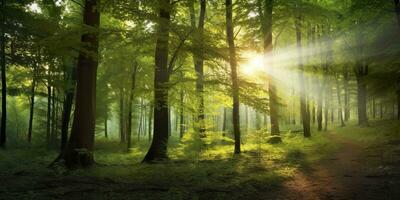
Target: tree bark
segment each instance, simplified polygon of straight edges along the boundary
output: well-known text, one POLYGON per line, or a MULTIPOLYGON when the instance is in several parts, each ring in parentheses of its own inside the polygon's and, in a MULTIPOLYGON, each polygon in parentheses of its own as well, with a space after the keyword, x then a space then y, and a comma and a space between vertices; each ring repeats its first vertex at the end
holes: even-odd
MULTIPOLYGON (((260 8, 261 24, 263 34, 264 40, 263 38, 264 44, 264 54, 266 55, 265 59, 270 61, 265 63, 271 63, 271 66, 263 66, 266 67, 270 67, 273 72, 273 61, 272 52, 273 48, 272 39, 272 33, 273 17, 272 19, 273 6, 274 0, 264 0, 264 8, 263 12, 260 8)), ((279 126, 279 109, 277 93, 274 78, 273 76, 270 76, 268 87, 269 101, 269 105, 271 129, 271 135, 279 135, 280 131, 279 126)), ((259 4, 261 7, 261 2, 259 4)))
POLYGON ((302 43, 301 30, 301 16, 297 16, 295 22, 296 35, 297 43, 298 63, 299 72, 298 72, 300 88, 300 109, 303 127, 303 135, 306 139, 307 138, 311 137, 310 123, 309 116, 307 109, 306 95, 307 91, 306 92, 304 77, 303 73, 304 69, 302 58, 302 46, 301 41, 302 43))
POLYGON ((340 121, 342 127, 346 126, 345 125, 343 114, 343 109, 341 101, 341 94, 340 90, 341 91, 340 87, 339 74, 338 74, 336 78, 336 89, 337 93, 338 103, 339 108, 338 109, 338 113, 340 121))
POLYGON ((71 116, 72 107, 73 103, 75 90, 76 82, 76 67, 72 66, 70 70, 71 71, 65 71, 67 72, 66 76, 67 80, 67 85, 64 92, 65 96, 63 103, 62 121, 61 128, 61 144, 60 155, 64 152, 66 145, 68 141, 68 130, 70 122, 71 116))
POLYGON ((199 46, 196 49, 197 52, 193 54, 194 61, 195 65, 196 79, 196 91, 198 99, 198 114, 199 132, 202 137, 205 133, 205 129, 204 98, 204 65, 203 67, 204 61, 204 49, 203 45, 205 17, 206 9, 206 0, 200 0, 200 11, 198 24, 197 29, 195 22, 194 5, 194 1, 190 1, 190 8, 191 24, 193 29, 196 29, 194 36, 196 42, 195 43, 199 46))
POLYGON ((360 63, 358 63, 355 69, 356 76, 357 80, 357 98, 358 118, 358 124, 361 126, 367 126, 368 124, 367 111, 367 91, 366 84, 364 79, 368 74, 368 66, 360 63))
POLYGON ((120 143, 122 144, 126 142, 126 137, 125 126, 124 107, 124 90, 121 86, 119 93, 120 97, 119 102, 119 125, 120 139, 120 143))
POLYGON ((148 116, 149 118, 148 122, 149 120, 148 127, 148 140, 151 141, 152 137, 152 126, 153 110, 153 104, 149 103, 150 104, 149 106, 150 108, 149 107, 149 112, 148 116))
POLYGON ((1 104, 2 104, 1 108, 2 108, 1 112, 0 137, 0 147, 4 148, 6 144, 6 128, 7 106, 6 107, 7 100, 6 98, 7 94, 6 73, 6 59, 5 52, 6 38, 5 34, 6 18, 4 10, 5 10, 6 2, 5 0, 1 0, 1 23, 0 42, 1 64, 0 62, 1 68, 1 79, 2 91, 1 89, 2 97, 1 104))
POLYGON ((239 89, 237 73, 237 67, 236 52, 234 40, 232 12, 232 0, 226 0, 226 24, 227 40, 229 48, 229 59, 231 70, 232 91, 233 107, 233 112, 232 114, 233 118, 233 122, 234 134, 235 144, 234 153, 239 155, 241 151, 240 148, 240 130, 239 107, 239 89))
POLYGON ((349 103, 350 99, 349 84, 349 74, 348 70, 346 66, 344 66, 343 73, 343 82, 345 95, 344 96, 344 110, 345 118, 344 116, 345 121, 348 121, 350 118, 350 108, 349 103))
POLYGON ((78 59, 77 70, 76 104, 71 134, 70 138, 65 150, 64 157, 67 168, 84 167, 88 167, 92 166, 94 162, 92 150, 94 145, 95 129, 96 83, 96 78, 98 62, 98 47, 99 43, 98 38, 98 30, 100 23, 100 17, 98 0, 86 0, 85 2, 83 14, 83 20, 84 24, 94 29, 97 29, 82 35, 81 41, 88 45, 84 47, 85 51, 80 51, 78 59), (91 52, 90 56, 85 52, 91 52))
POLYGON ((128 114, 127 131, 126 136, 127 134, 127 151, 129 151, 131 147, 131 143, 132 125, 132 108, 134 92, 136 82, 136 78, 137 66, 138 65, 136 61, 135 61, 133 65, 133 66, 131 74, 131 87, 129 91, 128 108, 128 114))
MULTIPOLYGON (((180 93, 180 109, 179 114, 180 118, 179 122, 180 120, 180 127, 179 132, 180 138, 183 138, 185 126, 184 117, 184 92, 183 88, 181 88, 180 93)), ((183 78, 183 77, 182 73, 183 74, 181 71, 181 78, 183 78)))
POLYGON ((29 118, 28 127, 28 141, 30 144, 32 137, 33 119, 34 113, 35 95, 36 84, 37 78, 37 66, 36 60, 33 66, 33 73, 31 89, 30 106, 29 118))
POLYGON ((158 9, 159 15, 158 19, 157 36, 155 55, 154 89, 154 116, 153 139, 149 150, 143 160, 143 162, 150 162, 168 159, 167 153, 168 135, 168 125, 169 121, 168 106, 168 89, 167 83, 169 82, 168 65, 168 48, 170 25, 170 17, 171 7, 170 0, 158 0, 158 9))

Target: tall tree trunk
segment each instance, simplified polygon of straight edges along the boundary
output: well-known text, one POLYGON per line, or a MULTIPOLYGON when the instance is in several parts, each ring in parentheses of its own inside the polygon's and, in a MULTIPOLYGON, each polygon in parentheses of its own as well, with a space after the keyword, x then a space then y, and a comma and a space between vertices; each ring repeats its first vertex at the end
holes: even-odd
MULTIPOLYGON (((273 70, 273 61, 272 52, 273 48, 272 39, 272 30, 273 20, 272 16, 274 0, 264 0, 264 9, 259 8, 259 12, 261 17, 261 25, 263 33, 264 41, 264 53, 266 56, 266 63, 270 63, 271 71, 273 70)), ((274 78, 273 76, 270 76, 268 87, 269 101, 269 105, 271 129, 271 135, 279 135, 280 131, 279 126, 279 109, 277 93, 274 78)), ((259 7, 261 7, 261 0, 259 0, 259 7)))
POLYGON ((358 119, 358 124, 361 126, 367 126, 368 124, 367 111, 367 91, 366 84, 364 78, 368 73, 368 67, 369 66, 358 63, 355 69, 357 81, 357 91, 358 119))
POLYGON ((346 126, 345 125, 343 114, 343 109, 341 101, 341 94, 340 83, 339 79, 340 75, 338 74, 337 73, 336 82, 336 89, 337 93, 338 103, 339 108, 338 109, 338 113, 340 121, 342 127, 346 126))
POLYGON ((192 0, 189 3, 189 8, 191 20, 191 24, 192 28, 196 30, 194 36, 196 45, 199 45, 196 49, 196 53, 193 54, 195 68, 196 76, 196 91, 198 99, 198 121, 199 125, 198 129, 201 136, 204 136, 205 131, 205 127, 204 100, 204 66, 203 68, 204 60, 204 49, 203 45, 205 17, 206 9, 206 0, 200 0, 200 11, 198 25, 196 28, 195 10, 194 7, 194 1, 192 0))
POLYGON ((2 106, 1 114, 0 135, 0 147, 5 147, 6 143, 6 125, 7 109, 6 104, 7 102, 6 97, 7 93, 6 74, 6 58, 5 53, 6 37, 5 33, 6 19, 5 12, 6 0, 1 0, 1 8, 0 6, 1 12, 1 20, 0 45, 1 61, 0 65, 1 69, 1 80, 2 92, 1 90, 2 98, 1 102, 2 106))
POLYGON ((120 139, 120 143, 122 144, 126 142, 125 122, 124 111, 124 90, 121 86, 119 93, 120 97, 119 102, 119 125, 120 139))
POLYGON ((155 55, 155 66, 154 81, 154 118, 153 139, 149 150, 144 158, 143 162, 151 162, 157 160, 163 160, 167 159, 168 129, 169 118, 168 109, 168 88, 167 84, 169 80, 168 67, 168 48, 170 25, 170 13, 171 9, 170 0, 158 0, 158 9, 159 15, 158 19, 157 36, 155 55))
POLYGON ((131 147, 131 143, 132 125, 132 110, 133 98, 136 81, 137 64, 136 60, 133 65, 132 71, 131 74, 131 87, 129 91, 128 107, 128 111, 127 133, 126 132, 127 138, 127 151, 129 151, 131 147))
POLYGON ((143 117, 143 100, 141 97, 140 107, 140 111, 141 109, 139 117, 138 132, 137 130, 138 141, 140 141, 140 136, 142 133, 142 131, 143 127, 142 129, 143 123, 142 125, 143 117))
POLYGON ((48 79, 47 84, 47 113, 46 130, 46 140, 47 146, 49 149, 51 142, 51 103, 52 99, 51 96, 52 92, 52 88, 50 84, 50 79, 48 79))
MULTIPOLYGON (((329 109, 330 105, 329 92, 328 93, 329 89, 330 85, 329 86, 328 80, 325 80, 326 89, 325 92, 325 100, 324 117, 324 131, 327 131, 328 127, 329 115, 329 109)), ((327 78, 326 76, 325 79, 327 78)))
POLYGON ((317 127, 318 131, 322 131, 323 108, 323 85, 321 82, 320 85, 318 87, 318 93, 317 98, 318 96, 317 114, 317 127))
POLYGON ((95 132, 95 117, 96 95, 96 78, 98 62, 98 47, 99 43, 98 38, 98 30, 100 23, 100 17, 98 0, 85 0, 85 3, 83 13, 83 20, 84 24, 95 29, 88 33, 82 35, 81 41, 88 45, 84 47, 85 51, 80 51, 78 60, 77 69, 76 103, 72 128, 70 138, 65 150, 64 157, 66 166, 70 168, 81 167, 90 167, 94 162, 92 149, 93 151, 95 132))
POLYGON ((104 121, 104 133, 105 135, 104 134, 105 138, 108 138, 108 114, 106 114, 104 121))
POLYGON ((373 98, 372 101, 372 116, 375 120, 376 116, 376 105, 375 98, 373 98))
POLYGON ((229 47, 229 59, 231 70, 232 91, 233 107, 233 111, 232 115, 233 117, 233 121, 234 134, 235 144, 234 153, 239 155, 241 151, 240 148, 240 130, 239 107, 239 89, 237 73, 237 67, 236 52, 234 40, 232 12, 232 0, 226 0, 226 24, 227 40, 229 47))
POLYGON ((33 68, 33 75, 31 89, 30 106, 29 118, 28 129, 28 141, 30 144, 32 136, 33 121, 34 111, 35 97, 35 93, 37 77, 37 64, 35 61, 33 68))
POLYGON ((68 141, 68 130, 70 122, 73 102, 75 90, 76 82, 76 67, 72 66, 69 72, 67 69, 66 79, 67 77, 67 84, 64 93, 65 95, 63 103, 62 119, 61 130, 61 143, 60 156, 64 152, 66 145, 68 141))
POLYGON ((54 87, 53 86, 52 92, 51 103, 52 101, 51 105, 52 109, 51 107, 52 112, 51 117, 51 126, 50 139, 51 147, 55 147, 57 138, 56 131, 57 122, 56 119, 56 99, 55 92, 56 88, 54 87))
MULTIPOLYGON (((185 130, 183 129, 185 129, 184 114, 184 91, 181 87, 180 94, 180 109, 179 113, 180 117, 180 127, 179 132, 180 138, 182 138, 185 130)), ((183 78, 182 71, 181 73, 181 78, 183 78)))
POLYGON ((223 110, 223 118, 222 131, 224 137, 226 134, 227 126, 226 122, 227 114, 226 107, 224 107, 223 110))
POLYGON ((349 102, 350 98, 349 85, 349 74, 348 70, 346 66, 344 66, 343 69, 343 82, 345 95, 344 96, 344 110, 345 118, 344 116, 345 121, 348 121, 350 118, 350 109, 349 102))
POLYGON ((149 117, 148 130, 148 140, 151 141, 152 137, 152 127, 153 111, 153 104, 151 103, 149 103, 150 105, 148 117, 149 117))
POLYGON ((302 58, 302 46, 301 41, 302 43, 301 32, 301 16, 297 16, 295 22, 296 33, 297 43, 298 63, 299 72, 298 72, 300 88, 300 108, 301 116, 303 127, 303 136, 307 138, 311 137, 310 123, 309 116, 307 111, 306 98, 307 91, 306 90, 304 77, 303 73, 304 69, 302 58))

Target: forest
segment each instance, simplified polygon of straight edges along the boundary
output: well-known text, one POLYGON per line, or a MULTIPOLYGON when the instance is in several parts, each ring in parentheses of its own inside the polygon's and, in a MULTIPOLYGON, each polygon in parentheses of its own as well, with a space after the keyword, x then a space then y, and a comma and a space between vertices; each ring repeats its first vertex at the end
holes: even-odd
POLYGON ((196 200, 208 199, 267 200, 271 199, 294 200, 353 200, 400 200, 400 0, 0 0, 0 78, 1 82, 0 135, 0 199, 137 199, 196 200))

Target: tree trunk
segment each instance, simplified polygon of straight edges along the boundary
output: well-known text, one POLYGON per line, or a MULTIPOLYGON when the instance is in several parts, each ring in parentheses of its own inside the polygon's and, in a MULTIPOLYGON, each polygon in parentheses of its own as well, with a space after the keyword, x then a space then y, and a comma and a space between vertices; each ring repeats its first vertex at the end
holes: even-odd
POLYGON ((5 48, 6 42, 5 29, 5 25, 6 19, 4 9, 5 11, 6 2, 5 0, 1 0, 1 19, 2 17, 1 26, 0 40, 1 62, 1 72, 2 98, 1 102, 2 106, 1 114, 0 135, 0 147, 5 147, 6 143, 6 126, 7 108, 6 104, 7 102, 6 97, 7 93, 6 74, 6 63, 5 48))
POLYGON ((105 138, 108 138, 108 115, 106 114, 104 122, 104 130, 105 138))
POLYGON ((149 162, 168 159, 167 155, 168 133, 169 114, 168 113, 168 89, 167 83, 169 82, 168 65, 168 49, 170 25, 170 13, 171 9, 170 0, 158 0, 158 9, 159 15, 158 19, 157 36, 155 55, 154 91, 154 118, 153 139, 150 147, 143 161, 144 162, 149 162))
POLYGON ((143 118, 143 99, 141 98, 140 106, 140 110, 139 121, 137 135, 138 137, 138 141, 140 141, 140 135, 142 135, 142 133, 143 127, 142 129, 143 123, 142 124, 143 118))
POLYGON ((194 2, 193 0, 189 1, 189 8, 191 20, 191 25, 194 30, 197 30, 194 32, 195 44, 199 46, 196 49, 196 53, 193 54, 195 68, 196 76, 196 91, 198 99, 198 118, 197 118, 199 125, 198 129, 201 136, 204 136, 205 131, 205 127, 204 102, 204 66, 203 68, 204 60, 204 50, 203 43, 205 18, 206 8, 206 0, 200 0, 200 11, 198 25, 196 29, 194 2))
MULTIPOLYGON (((180 138, 183 138, 183 136, 185 129, 184 131, 185 126, 184 117, 184 91, 181 87, 180 94, 180 113, 179 111, 180 119, 180 127, 179 132, 180 138)), ((181 74, 181 78, 183 78, 182 73, 181 74)))
POLYGON ((76 82, 76 67, 74 66, 70 68, 71 72, 65 71, 67 72, 66 76, 67 80, 67 85, 64 92, 65 94, 65 98, 63 102, 63 112, 62 116, 61 133, 61 148, 60 155, 64 152, 66 145, 68 141, 68 130, 71 117, 71 114, 74 97, 76 82))
POLYGON ((368 124, 367 111, 367 90, 365 80, 362 79, 368 74, 368 66, 365 66, 359 63, 358 63, 355 70, 356 71, 357 85, 357 105, 358 111, 358 124, 361 126, 367 126, 368 124))
POLYGON ((152 137, 152 126, 153 110, 153 104, 149 103, 150 105, 149 112, 148 116, 149 114, 148 133, 148 140, 151 141, 152 137))
POLYGON ((226 120, 227 116, 226 118, 227 112, 225 106, 223 109, 223 121, 222 128, 223 136, 227 135, 226 134, 227 127, 226 120))
MULTIPOLYGON (((78 60, 77 71, 76 103, 72 128, 70 138, 65 150, 64 157, 66 166, 70 168, 81 167, 88 167, 92 166, 94 162, 92 150, 94 145, 95 129, 96 83, 96 78, 98 62, 98 47, 99 43, 97 29, 95 31, 82 35, 81 41, 89 45, 84 47, 85 51, 80 51, 78 60), (90 51, 90 55, 86 54, 90 51)), ((99 28, 100 22, 100 17, 98 0, 86 0, 85 2, 83 14, 83 21, 85 25, 95 28, 99 28)))
POLYGON ((345 122, 344 122, 342 105, 341 100, 341 94, 339 78, 339 74, 338 73, 336 80, 336 88, 337 92, 338 104, 339 108, 338 109, 338 113, 341 125, 343 127, 345 126, 345 122))
POLYGON ((297 16, 295 21, 296 35, 297 43, 298 63, 299 72, 298 72, 300 88, 300 108, 301 116, 303 127, 303 135, 306 139, 307 138, 311 137, 310 123, 309 116, 307 111, 306 98, 307 90, 306 92, 304 77, 303 73, 304 69, 302 58, 302 46, 301 41, 302 43, 301 32, 301 16, 297 16))
POLYGON ((136 82, 136 78, 137 66, 138 65, 136 61, 135 61, 133 65, 133 66, 131 74, 131 87, 129 91, 128 108, 128 113, 127 131, 126 136, 127 134, 127 151, 129 151, 131 147, 131 143, 132 125, 132 108, 134 91, 136 82))
POLYGON ((395 10, 395 11, 397 18, 398 25, 400 28, 400 0, 394 0, 395 10))
POLYGON ((350 98, 349 85, 349 74, 348 70, 346 66, 344 66, 343 73, 343 82, 345 95, 344 96, 344 110, 345 118, 344 116, 345 121, 348 121, 350 118, 350 109, 349 102, 350 98))
POLYGON ((29 118, 28 129, 28 140, 29 144, 31 142, 32 134, 33 122, 34 110, 35 98, 35 94, 37 74, 37 64, 35 61, 33 68, 33 75, 31 89, 30 106, 29 118))
POLYGON ((120 139, 120 143, 122 144, 126 142, 126 137, 125 126, 124 107, 124 90, 121 86, 119 93, 120 97, 119 102, 119 125, 120 139))
POLYGON ((237 73, 237 67, 236 52, 234 40, 233 26, 232 11, 232 0, 226 0, 226 26, 227 40, 229 47, 229 59, 231 70, 232 91, 233 107, 233 111, 232 115, 233 117, 233 121, 234 134, 235 144, 234 153, 239 155, 241 151, 240 148, 240 131, 239 108, 239 89, 237 73))
MULTIPOLYGON (((266 62, 264 63, 270 63, 271 71, 273 70, 273 61, 272 52, 273 48, 272 39, 272 27, 273 23, 272 18, 273 6, 274 0, 265 0, 264 10, 260 9, 261 25, 263 33, 264 41, 264 51, 266 62)), ((268 83, 269 105, 271 129, 271 135, 279 135, 280 131, 279 126, 279 109, 277 93, 274 79, 271 75, 268 83)), ((261 4, 260 0, 259 2, 260 6, 261 4)))
POLYGON ((55 147, 56 146, 56 142, 57 138, 56 131, 55 132, 57 123, 56 120, 56 106, 55 87, 53 87, 51 97, 51 108, 52 112, 51 117, 51 126, 50 139, 50 143, 51 147, 55 147))
MULTIPOLYGON (((50 147, 51 143, 51 103, 52 99, 51 97, 52 91, 52 87, 50 85, 50 79, 49 77, 47 84, 47 113, 46 130, 46 141, 48 148, 50 147)), ((49 73, 50 75, 50 72, 49 73)))

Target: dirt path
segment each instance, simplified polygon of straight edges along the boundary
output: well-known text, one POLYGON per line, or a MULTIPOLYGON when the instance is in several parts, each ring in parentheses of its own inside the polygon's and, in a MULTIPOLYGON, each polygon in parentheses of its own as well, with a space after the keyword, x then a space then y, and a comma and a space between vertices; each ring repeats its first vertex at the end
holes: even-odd
POLYGON ((339 135, 333 134, 329 134, 327 137, 340 145, 339 150, 329 158, 312 166, 312 168, 302 172, 298 172, 294 178, 285 184, 277 199, 306 199, 315 200, 319 199, 323 200, 360 199, 358 200, 374 199, 378 200, 389 199, 400 199, 399 188, 400 182, 398 177, 385 175, 384 170, 377 167, 372 163, 379 163, 382 156, 379 153, 371 154, 370 150, 364 145, 350 140, 339 135))

